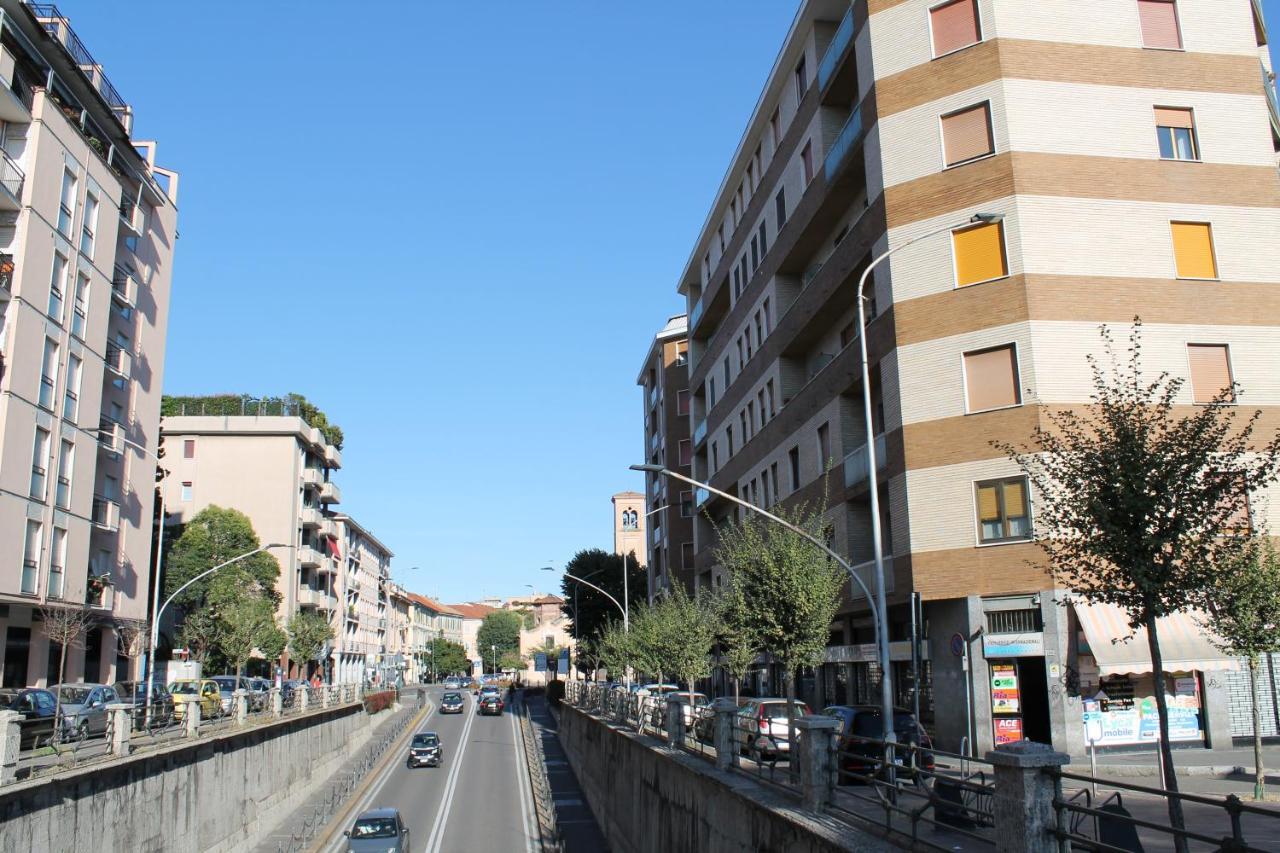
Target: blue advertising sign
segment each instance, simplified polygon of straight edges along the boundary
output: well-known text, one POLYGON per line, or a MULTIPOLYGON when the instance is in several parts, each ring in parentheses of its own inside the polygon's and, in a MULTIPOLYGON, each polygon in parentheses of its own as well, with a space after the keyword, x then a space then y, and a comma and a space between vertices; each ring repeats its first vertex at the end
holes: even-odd
POLYGON ((547 671, 547 656, 544 652, 535 653, 535 671, 542 672, 547 671))

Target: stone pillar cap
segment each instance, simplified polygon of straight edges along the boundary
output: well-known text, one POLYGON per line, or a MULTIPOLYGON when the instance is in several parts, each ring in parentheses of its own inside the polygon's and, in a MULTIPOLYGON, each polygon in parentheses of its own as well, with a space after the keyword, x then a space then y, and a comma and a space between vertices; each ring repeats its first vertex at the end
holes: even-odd
POLYGON ((833 730, 837 728, 840 722, 835 718, 823 715, 806 715, 794 718, 794 724, 797 729, 814 730, 830 729, 833 730))
POLYGON ((202 700, 200 696, 185 694, 183 695, 175 696, 174 699, 186 704, 198 703, 202 700))
POLYGON ((134 703, 120 702, 115 703, 110 703, 106 705, 106 710, 111 711, 133 710, 135 707, 134 703))
POLYGON ((1062 766, 1070 763, 1070 755, 1055 751, 1050 745, 1025 740, 1000 745, 985 754, 985 760, 997 766, 1028 768, 1062 766))

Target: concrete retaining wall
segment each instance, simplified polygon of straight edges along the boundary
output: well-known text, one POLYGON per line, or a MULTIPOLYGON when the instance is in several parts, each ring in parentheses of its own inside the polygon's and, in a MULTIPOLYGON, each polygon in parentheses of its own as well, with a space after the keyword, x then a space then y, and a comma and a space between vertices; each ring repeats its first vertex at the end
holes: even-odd
POLYGON ((249 848, 325 780, 371 737, 374 721, 359 703, 243 730, 233 730, 193 742, 182 742, 106 764, 0 788, 0 853, 83 850, 98 853, 162 851, 219 853, 249 848))
POLYGON ((670 751, 654 739, 616 729, 566 704, 561 706, 560 740, 592 810, 614 852, 623 853, 754 851, 785 853, 831 853, 835 851, 886 851, 895 849, 885 842, 831 819, 802 812, 794 799, 765 788, 740 773, 719 771, 709 762, 694 755, 670 751))

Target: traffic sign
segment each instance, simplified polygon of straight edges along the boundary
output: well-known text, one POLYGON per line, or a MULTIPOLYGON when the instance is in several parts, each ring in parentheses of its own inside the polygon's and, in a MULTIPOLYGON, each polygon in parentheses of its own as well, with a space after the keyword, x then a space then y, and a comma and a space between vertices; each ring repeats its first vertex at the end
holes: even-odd
POLYGON ((961 633, 957 632, 951 636, 949 644, 951 653, 956 657, 965 657, 966 645, 964 636, 961 633))

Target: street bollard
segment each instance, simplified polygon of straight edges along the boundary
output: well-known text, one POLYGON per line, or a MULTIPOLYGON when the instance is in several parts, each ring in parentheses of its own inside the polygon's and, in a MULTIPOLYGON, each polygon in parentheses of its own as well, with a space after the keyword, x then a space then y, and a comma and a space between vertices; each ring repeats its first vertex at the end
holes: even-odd
POLYGON ((302 687, 297 690, 298 696, 298 706, 300 714, 308 711, 311 701, 311 689, 306 687, 302 687))
POLYGON ((684 734, 684 717, 683 706, 680 702, 668 701, 665 710, 665 726, 668 743, 672 749, 679 749, 683 746, 684 734))
POLYGON ((1068 755, 1054 751, 1051 746, 1030 741, 1021 741, 1001 745, 986 753, 986 760, 994 766, 994 786, 993 809, 996 850, 1002 853, 1055 853, 1059 846, 1053 831, 1056 824, 1054 805, 1057 781, 1043 770, 1050 767, 1060 767, 1071 761, 1068 755))
POLYGON ((235 721, 237 725, 243 725, 247 722, 248 710, 248 690, 237 690, 233 692, 233 704, 235 721))
POLYGON ((281 688, 273 687, 269 691, 271 708, 273 717, 279 719, 283 714, 283 696, 281 688))
POLYGON ((721 769, 727 769, 736 766, 738 756, 733 729, 737 706, 733 699, 725 698, 718 698, 711 704, 714 717, 713 739, 716 757, 716 766, 721 769))
POLYGON ((112 703, 105 706, 110 720, 110 733, 109 754, 117 756, 125 756, 130 754, 131 750, 130 744, 135 706, 131 703, 112 703))
POLYGON ((201 701, 200 696, 184 695, 179 697, 184 709, 183 713, 185 736, 193 738, 198 737, 201 720, 201 701))
POLYGON ((840 724, 836 718, 819 715, 799 717, 794 723, 799 743, 792 746, 797 758, 802 790, 802 798, 805 808, 820 813, 833 799, 833 784, 832 761, 833 757, 832 738, 840 724))
POLYGON ((0 714, 0 786, 15 782, 17 765, 19 759, 21 736, 20 722, 22 718, 22 714, 16 711, 2 710, 0 714))

